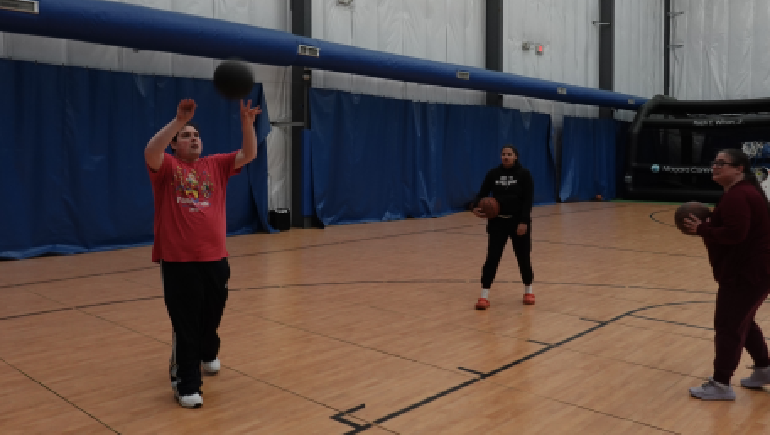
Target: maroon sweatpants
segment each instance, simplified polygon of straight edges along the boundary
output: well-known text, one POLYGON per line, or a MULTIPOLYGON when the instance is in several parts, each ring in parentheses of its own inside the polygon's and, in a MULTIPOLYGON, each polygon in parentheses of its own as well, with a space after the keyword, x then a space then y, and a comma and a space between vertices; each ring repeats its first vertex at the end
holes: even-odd
POLYGON ((770 361, 767 344, 760 328, 754 320, 755 314, 770 292, 770 288, 751 289, 738 287, 730 285, 724 286, 720 284, 718 291, 714 318, 715 338, 714 381, 729 385, 730 380, 739 364, 744 346, 757 367, 766 367, 770 365, 770 361))

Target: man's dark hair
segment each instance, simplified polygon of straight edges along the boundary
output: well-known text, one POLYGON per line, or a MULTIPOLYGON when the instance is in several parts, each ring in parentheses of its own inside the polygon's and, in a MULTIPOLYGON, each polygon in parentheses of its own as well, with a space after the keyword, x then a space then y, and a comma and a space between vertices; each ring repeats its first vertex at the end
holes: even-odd
MULTIPOLYGON (((190 126, 194 128, 200 135, 200 130, 197 124, 191 121, 188 121, 183 127, 182 129, 184 129, 184 127, 190 126)), ((176 142, 177 141, 177 137, 179 133, 179 132, 176 133, 172 139, 172 142, 176 142)))

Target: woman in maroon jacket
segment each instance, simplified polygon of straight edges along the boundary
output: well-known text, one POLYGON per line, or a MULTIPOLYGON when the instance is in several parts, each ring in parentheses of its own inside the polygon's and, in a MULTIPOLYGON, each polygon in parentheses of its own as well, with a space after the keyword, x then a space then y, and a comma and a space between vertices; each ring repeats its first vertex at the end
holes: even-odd
POLYGON ((768 201, 756 177, 751 170, 749 158, 739 149, 727 149, 718 153, 716 159, 712 162, 713 180, 724 188, 724 192, 710 218, 704 222, 692 215, 685 221, 686 233, 700 235, 703 239, 718 287, 714 318, 715 338, 715 353, 713 377, 699 387, 690 388, 691 395, 704 400, 735 400, 735 394, 729 382, 739 363, 744 346, 754 362, 754 370, 751 376, 741 380, 741 385, 747 388, 759 388, 770 383, 770 361, 767 344, 760 328, 754 320, 755 314, 770 292, 770 214, 768 201))

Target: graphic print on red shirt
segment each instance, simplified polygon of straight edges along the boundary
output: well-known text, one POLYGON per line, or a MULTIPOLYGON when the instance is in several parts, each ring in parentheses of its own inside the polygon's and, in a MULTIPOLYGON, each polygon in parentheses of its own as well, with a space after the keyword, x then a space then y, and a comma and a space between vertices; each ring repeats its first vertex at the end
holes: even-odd
POLYGON ((217 154, 201 158, 191 163, 184 162, 169 154, 164 155, 164 159, 158 171, 154 172, 148 167, 153 189, 155 209, 154 226, 155 237, 152 255, 153 262, 162 260, 171 262, 216 261, 228 256, 225 244, 226 236, 226 185, 230 176, 240 173, 240 169, 234 170, 236 152, 226 154, 217 154))

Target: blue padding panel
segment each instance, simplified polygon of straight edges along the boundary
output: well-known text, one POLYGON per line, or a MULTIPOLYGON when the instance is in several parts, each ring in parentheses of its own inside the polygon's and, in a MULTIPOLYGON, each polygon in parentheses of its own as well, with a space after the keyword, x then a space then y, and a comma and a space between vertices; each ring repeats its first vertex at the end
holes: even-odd
POLYGON ((312 136, 312 172, 315 212, 324 225, 394 220, 412 217, 436 217, 463 210, 476 194, 487 171, 500 163, 500 151, 503 144, 511 143, 519 148, 523 164, 531 170, 535 181, 537 203, 551 203, 555 201, 554 166, 549 144, 551 122, 549 115, 534 113, 523 114, 516 110, 488 107, 420 103, 330 90, 312 89, 310 93, 312 136))
POLYGON ((311 131, 303 128, 302 133, 302 145, 303 149, 302 154, 302 158, 303 162, 302 167, 302 183, 303 187, 302 192, 302 217, 312 217, 313 213, 312 196, 312 181, 311 158, 312 153, 311 146, 311 131))
MULTIPOLYGON (((153 201, 151 187, 142 152, 148 140, 174 117, 179 99, 194 98, 198 106, 194 120, 200 125, 204 155, 238 150, 242 140, 238 104, 219 98, 210 81, 190 79, 145 76, 72 67, 53 66, 20 61, 0 60, 0 156, 6 167, 0 174, 0 184, 7 187, 3 205, 0 209, 0 257, 17 259, 50 253, 71 253, 105 250, 153 242, 153 201)), ((256 85, 250 97, 263 105, 263 113, 258 120, 258 157, 228 182, 227 229, 230 234, 267 230, 267 174, 266 139, 270 126, 261 85, 256 85)))
POLYGON ((565 117, 562 136, 562 161, 560 199, 565 202, 572 201, 583 201, 592 199, 598 195, 602 195, 603 199, 615 199, 618 178, 617 167, 618 138, 621 124, 613 119, 594 119, 571 117, 565 117))
POLYGON ((257 63, 277 65, 290 65, 419 83, 516 95, 521 95, 572 103, 613 107, 621 109, 637 110, 647 99, 594 88, 588 88, 507 73, 393 54, 303 37, 280 31, 112 1, 92 0, 39 0, 40 14, 27 14, 0 9, 0 31, 77 40, 101 44, 223 59, 237 57, 257 63), (319 48, 318 57, 297 54, 300 44, 319 48), (458 78, 458 70, 469 73, 468 79, 458 78))

